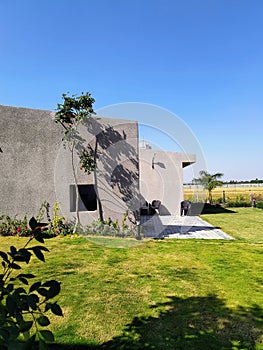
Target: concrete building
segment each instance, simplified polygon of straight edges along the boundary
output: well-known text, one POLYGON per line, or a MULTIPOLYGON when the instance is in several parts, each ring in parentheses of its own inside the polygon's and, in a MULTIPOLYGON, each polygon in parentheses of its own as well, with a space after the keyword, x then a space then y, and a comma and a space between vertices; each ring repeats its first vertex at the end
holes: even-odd
MULTIPOLYGON (((0 106, 0 139, 2 151, 0 159, 0 194, 1 198, 0 207, 0 214, 16 215, 36 215, 42 203, 47 200, 51 205, 59 200, 62 213, 67 219, 73 219, 75 215, 75 190, 70 151, 63 147, 62 139, 63 135, 63 127, 53 122, 54 112, 47 111, 0 106)), ((81 224, 85 224, 101 216, 105 219, 121 220, 126 210, 136 210, 139 206, 138 126, 136 121, 132 121, 95 117, 90 119, 88 126, 79 130, 81 136, 85 141, 83 146, 91 145, 96 152, 97 158, 97 164, 95 172, 88 176, 79 168, 77 155, 74 159, 74 163, 77 173, 77 178, 80 194, 83 200, 79 202, 81 224)))
POLYGON ((140 192, 142 196, 148 203, 152 203, 153 200, 158 200, 162 202, 159 210, 160 215, 180 215, 180 204, 183 199, 183 168, 195 162, 195 155, 181 153, 160 151, 152 149, 148 147, 144 148, 140 148, 139 153, 140 175, 140 192))
MULTIPOLYGON (((179 214, 179 204, 183 196, 183 183, 182 168, 194 162, 196 158, 192 155, 155 151, 149 148, 139 150, 138 133, 138 125, 136 121, 96 117, 89 118, 89 123, 78 131, 83 141, 82 148, 91 147, 96 155, 96 170, 88 176, 79 168, 77 155, 73 159, 73 163, 76 169, 78 186, 81 198, 79 205, 81 223, 86 224, 99 217, 121 221, 125 212, 138 210, 145 200, 159 199, 162 203, 160 214, 179 214)), ((54 123, 54 112, 14 107, 0 106, 0 145, 1 149, 0 158, 0 214, 6 214, 12 216, 37 215, 41 205, 45 200, 52 204, 59 200, 62 214, 69 220, 74 219, 76 208, 75 198, 76 194, 73 177, 71 156, 69 150, 62 145, 63 127, 54 123)))

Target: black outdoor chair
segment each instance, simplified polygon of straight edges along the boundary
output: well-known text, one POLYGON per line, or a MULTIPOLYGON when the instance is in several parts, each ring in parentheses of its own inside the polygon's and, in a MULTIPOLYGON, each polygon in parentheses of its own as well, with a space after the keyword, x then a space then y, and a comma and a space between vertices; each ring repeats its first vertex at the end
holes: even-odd
POLYGON ((154 215, 156 212, 157 210, 159 214, 159 212, 161 204, 161 201, 159 200, 153 200, 151 204, 150 205, 150 215, 154 215))

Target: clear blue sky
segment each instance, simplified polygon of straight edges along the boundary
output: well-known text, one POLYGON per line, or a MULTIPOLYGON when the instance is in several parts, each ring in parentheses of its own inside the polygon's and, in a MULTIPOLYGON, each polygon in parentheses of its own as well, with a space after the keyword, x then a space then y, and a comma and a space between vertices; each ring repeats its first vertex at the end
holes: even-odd
MULTIPOLYGON (((209 173, 223 172, 225 180, 263 178, 262 144, 263 120, 263 0, 125 0, 11 0, 0 0, 0 34, 1 38, 0 61, 0 104, 54 110, 63 92, 78 93, 89 90, 96 100, 95 110, 108 105, 127 102, 142 102, 156 105, 175 113, 189 126, 202 147, 209 173)), ((154 130, 142 128, 142 135, 149 140, 154 130)), ((164 137, 162 148, 172 147, 164 137)))

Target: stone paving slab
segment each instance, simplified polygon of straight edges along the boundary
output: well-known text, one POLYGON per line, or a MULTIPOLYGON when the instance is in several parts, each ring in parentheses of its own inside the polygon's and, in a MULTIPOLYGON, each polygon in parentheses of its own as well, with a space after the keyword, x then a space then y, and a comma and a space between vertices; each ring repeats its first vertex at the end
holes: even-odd
POLYGON ((199 239, 221 239, 230 240, 234 238, 224 232, 220 229, 213 226, 197 216, 175 216, 171 215, 163 216, 156 215, 152 216, 141 216, 141 227, 142 233, 145 237, 162 238, 167 238, 188 239, 192 238, 199 239))

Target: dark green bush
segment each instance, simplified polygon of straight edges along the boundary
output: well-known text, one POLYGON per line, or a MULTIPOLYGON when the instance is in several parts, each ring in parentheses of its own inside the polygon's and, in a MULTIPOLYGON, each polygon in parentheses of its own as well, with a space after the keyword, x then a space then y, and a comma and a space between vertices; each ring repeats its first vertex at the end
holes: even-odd
POLYGON ((229 201, 226 203, 226 207, 251 207, 251 203, 248 201, 229 201))
POLYGON ((258 201, 260 202, 256 202, 256 207, 262 209, 263 209, 263 201, 258 201))
POLYGON ((243 195, 241 194, 236 196, 235 199, 230 199, 232 198, 227 197, 225 205, 227 207, 251 207, 251 201, 243 195))

